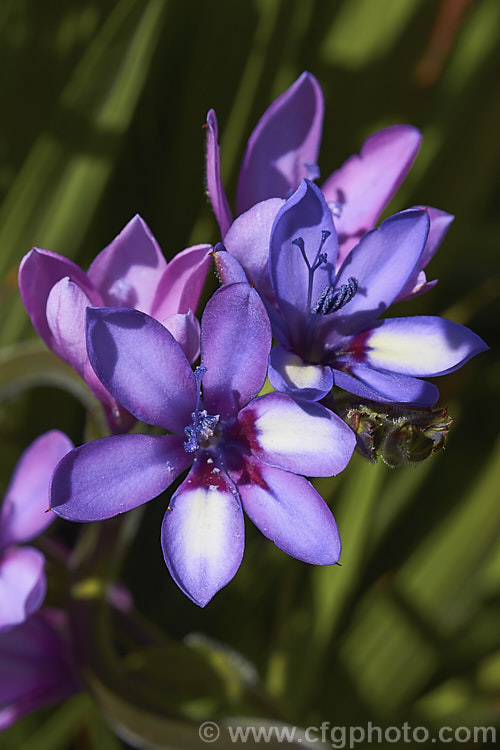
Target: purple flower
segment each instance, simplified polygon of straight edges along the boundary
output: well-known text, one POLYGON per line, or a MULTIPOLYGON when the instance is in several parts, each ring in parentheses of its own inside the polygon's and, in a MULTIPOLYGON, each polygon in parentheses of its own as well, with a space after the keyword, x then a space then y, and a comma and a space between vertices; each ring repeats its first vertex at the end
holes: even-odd
MULTIPOLYGON (((377 321, 394 300, 400 299, 416 277, 423 253, 427 253, 430 221, 427 210, 412 209, 396 214, 365 235, 336 271, 338 244, 332 213, 320 189, 310 181, 304 179, 296 192, 280 207, 273 224, 267 254, 267 202, 253 208, 262 212, 265 220, 253 226, 253 236, 246 234, 243 241, 258 249, 244 267, 266 302, 278 344, 271 352, 269 374, 270 381, 277 390, 316 400, 325 396, 334 384, 365 399, 430 406, 436 402, 439 394, 435 386, 417 378, 442 375, 457 369, 471 357, 487 348, 484 342, 466 327, 438 317, 422 316, 377 321)), ((234 257, 229 260, 227 252, 216 252, 216 261, 224 277, 244 273, 234 257)))
POLYGON ((68 437, 59 431, 53 430, 42 435, 25 450, 16 467, 0 510, 0 632, 24 622, 28 617, 40 607, 45 597, 46 585, 43 554, 31 546, 19 546, 39 535, 55 518, 52 513, 47 513, 49 503, 48 492, 50 479, 57 464, 74 446, 68 437))
POLYGON ((222 286, 206 305, 201 324, 201 366, 193 373, 184 352, 168 331, 150 316, 135 310, 88 309, 87 342, 90 360, 98 377, 114 398, 140 420, 167 429, 171 434, 156 436, 140 434, 110 436, 79 447, 65 457, 54 474, 51 489, 51 507, 61 517, 76 521, 93 521, 108 518, 145 503, 166 489, 181 472, 192 465, 191 471, 172 497, 162 525, 161 537, 165 561, 177 585, 196 603, 203 607, 234 576, 240 564, 244 546, 243 509, 264 534, 288 554, 310 563, 333 564, 341 552, 337 528, 329 509, 311 484, 301 475, 328 476, 339 472, 347 465, 354 447, 354 435, 341 419, 319 404, 297 401, 287 395, 275 393, 256 398, 266 377, 271 335, 268 317, 258 294, 245 282, 222 286))
POLYGON ((64 634, 64 617, 62 612, 44 609, 31 616, 26 622, 8 631, 0 633, 0 731, 5 730, 23 716, 45 705, 64 700, 78 690, 78 683, 72 667, 68 643, 64 634))
MULTIPOLYGON (((264 221, 270 230, 281 203, 268 199, 286 198, 297 189, 302 178, 319 179, 319 170, 316 164, 321 140, 324 106, 322 90, 316 78, 305 71, 295 83, 275 100, 261 118, 249 139, 239 174, 236 205, 238 217, 244 214, 237 229, 227 238, 233 219, 220 174, 217 118, 213 109, 207 115, 207 156, 206 173, 208 192, 226 246, 238 259, 248 251, 241 246, 249 227, 257 221, 264 221)), ((410 125, 395 125, 374 133, 363 143, 360 153, 352 156, 322 184, 321 190, 332 212, 338 237, 337 269, 365 233, 374 227, 381 214, 403 181, 415 158, 421 142, 421 133, 410 125)), ((432 226, 427 247, 414 274, 401 294, 403 298, 420 294, 433 286, 436 282, 427 282, 423 270, 434 254, 453 220, 451 215, 436 209, 428 209, 432 226)))
POLYGON ((193 313, 197 306, 210 262, 210 245, 200 245, 188 248, 176 256, 167 264, 155 239, 141 217, 135 216, 115 239, 95 258, 86 274, 70 260, 53 252, 34 248, 22 260, 19 273, 19 288, 26 309, 36 330, 50 349, 67 362, 83 377, 96 397, 102 402, 111 428, 117 433, 130 427, 128 416, 121 413, 116 402, 95 375, 88 360, 85 341, 85 311, 88 306, 131 307, 150 314, 166 326, 180 343, 191 362, 199 355, 199 325, 193 313))

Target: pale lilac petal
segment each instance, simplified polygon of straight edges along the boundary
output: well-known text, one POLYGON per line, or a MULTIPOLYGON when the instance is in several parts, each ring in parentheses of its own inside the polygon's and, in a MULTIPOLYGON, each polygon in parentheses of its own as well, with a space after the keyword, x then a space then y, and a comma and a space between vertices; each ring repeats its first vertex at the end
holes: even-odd
POLYGON ((271 329, 268 316, 258 293, 249 284, 237 283, 220 287, 208 302, 203 315, 201 327, 201 363, 207 370, 203 378, 203 393, 205 406, 210 414, 219 414, 223 420, 233 416, 261 390, 266 377, 268 360, 271 344, 271 329))
POLYGON ((425 268, 435 254, 444 239, 454 220, 454 216, 442 210, 426 206, 416 206, 415 208, 422 210, 426 210, 428 214, 430 222, 429 234, 420 261, 420 267, 425 268))
POLYGON ((31 547, 12 547, 0 554, 0 632, 20 624, 41 606, 46 594, 46 580, 44 567, 45 561, 43 555, 37 550, 31 547))
POLYGON ((347 373, 336 369, 333 370, 335 385, 364 399, 385 403, 408 403, 425 407, 434 405, 439 397, 439 390, 435 385, 406 375, 376 370, 365 365, 349 365, 347 373))
POLYGON ((102 383, 118 402, 139 419, 149 424, 161 426, 173 432, 183 432, 184 427, 190 423, 190 416, 195 407, 197 391, 194 375, 182 349, 165 327, 155 319, 137 310, 109 308, 89 308, 87 314, 87 347, 91 364, 102 383))
POLYGON ((49 485, 52 474, 59 461, 74 447, 71 441, 63 432, 52 430, 38 437, 24 452, 18 462, 7 490, 0 512, 0 550, 10 544, 29 541, 42 532, 54 519, 53 514, 46 512, 49 506, 49 485))
POLYGON ((240 170, 237 195, 237 213, 241 214, 256 203, 271 197, 285 197, 289 191, 297 188, 302 178, 311 177, 315 170, 321 138, 323 121, 324 105, 321 88, 313 75, 305 71, 293 85, 277 98, 266 111, 250 136, 240 170))
POLYGON ((429 377, 446 374, 459 368, 472 357, 488 348, 484 341, 469 329, 457 323, 439 317, 429 316, 417 316, 383 320, 370 330, 353 337, 350 345, 356 352, 357 357, 363 356, 363 362, 374 368, 419 377, 429 377))
POLYGON ((86 308, 93 305, 87 294, 75 283, 66 277, 56 283, 52 288, 47 299, 46 316, 48 325, 53 338, 53 349, 60 357, 66 361, 83 377, 87 358, 85 327, 86 308))
POLYGON ((275 219, 280 209, 286 201, 278 198, 274 198, 258 203, 240 216, 235 219, 225 238, 224 245, 228 252, 237 259, 244 268, 249 281, 255 285, 259 292, 270 300, 274 300, 274 293, 272 289, 269 272, 269 251, 271 232, 275 219))
POLYGON ((236 574, 242 559, 244 548, 244 524, 240 501, 235 486, 226 474, 220 471, 214 471, 214 464, 208 464, 205 459, 200 459, 172 498, 163 520, 161 535, 164 558, 173 579, 185 594, 203 608, 220 589, 226 585, 236 574))
MULTIPOLYGON (((382 314, 394 300, 406 283, 419 261, 427 238, 429 223, 427 212, 411 209, 396 214, 383 222, 380 227, 368 233, 350 254, 340 270, 336 283, 337 288, 346 283, 351 276, 358 281, 358 290, 355 296, 339 311, 329 316, 324 316, 324 331, 330 328, 335 334, 342 335, 352 333, 369 323, 382 314)), ((325 331, 325 340, 329 341, 325 331)))
POLYGON ((269 264, 271 281, 279 308, 286 320, 294 338, 300 340, 305 323, 311 311, 324 289, 333 284, 337 250, 337 240, 331 212, 320 191, 314 183, 303 180, 296 192, 287 200, 278 213, 271 234, 269 264), (318 260, 319 250, 327 256, 327 263, 320 263, 314 273, 309 272, 308 265, 312 268, 318 260), (293 242, 297 239, 303 243, 307 263, 299 247, 293 242))
POLYGON ((220 150, 218 140, 218 125, 215 112, 212 108, 208 113, 205 127, 207 132, 206 153, 206 176, 207 192, 216 218, 219 225, 222 237, 224 237, 232 221, 232 215, 222 182, 220 171, 220 150))
POLYGON ((404 287, 396 299, 396 301, 406 300, 423 293, 434 287, 438 280, 427 282, 426 276, 422 269, 426 267, 435 254, 454 220, 453 216, 441 210, 430 207, 417 206, 416 208, 427 210, 430 222, 429 234, 421 257, 417 266, 404 287))
POLYGON ((46 615, 53 614, 42 610, 17 627, 0 634, 0 731, 10 726, 21 717, 47 704, 64 700, 78 690, 76 679, 70 664, 69 649, 46 615))
POLYGON ((354 434, 340 418, 321 405, 315 402, 300 401, 285 394, 273 393, 256 399, 240 412, 237 423, 238 434, 246 441, 251 452, 263 462, 292 472, 309 476, 333 476, 343 470, 351 458, 355 445, 354 434))
POLYGON ((162 323, 170 332, 181 347, 189 362, 194 363, 200 354, 200 326, 199 322, 190 309, 186 314, 179 313, 168 316, 162 323))
POLYGON ((87 353, 86 338, 86 309, 93 304, 84 291, 75 283, 66 277, 56 283, 50 292, 47 301, 47 322, 52 335, 52 349, 60 357, 66 361, 83 377, 93 394, 102 402, 112 409, 116 410, 116 403, 97 377, 90 364, 87 353))
POLYGON ((275 390, 308 400, 319 400, 329 393, 333 385, 333 375, 330 367, 307 363, 299 356, 278 345, 271 350, 268 373, 269 381, 275 390))
POLYGON ((101 305, 102 301, 100 296, 93 287, 87 276, 75 263, 64 257, 50 251, 34 248, 21 261, 19 272, 19 289, 25 307, 35 329, 51 350, 54 346, 54 340, 46 319, 46 309, 47 299, 52 288, 59 280, 67 277, 81 288, 92 301, 92 305, 101 305))
POLYGON ((94 286, 101 294, 105 305, 113 307, 131 307, 149 313, 151 308, 159 281, 167 265, 159 246, 146 223, 140 216, 136 214, 116 237, 93 261, 88 271, 88 276, 94 286))
POLYGON ((58 515, 68 520, 82 522, 103 520, 128 511, 154 498, 168 487, 180 473, 188 467, 193 458, 184 451, 182 438, 175 435, 151 436, 142 434, 131 434, 106 437, 83 445, 70 452, 59 464, 54 474, 50 491, 51 508, 58 515))
POLYGON ((158 286, 155 299, 150 314, 157 319, 162 320, 175 313, 186 313, 190 310, 196 311, 211 261, 212 245, 203 244, 190 247, 177 254, 169 263, 163 274, 158 286))
POLYGON ((339 238, 339 266, 363 235, 375 225, 378 218, 406 176, 418 151, 422 135, 416 128, 406 125, 397 125, 383 129, 370 136, 364 143, 359 154, 353 155, 323 183, 322 190, 327 200, 338 205, 340 216, 335 221, 339 238))
POLYGON ((405 301, 421 295, 431 290, 437 285, 438 281, 437 279, 428 282, 424 271, 419 271, 419 272, 411 276, 404 288, 394 301, 396 302, 405 301))
POLYGON ((212 254, 214 260, 216 273, 219 281, 222 284, 242 282, 248 282, 249 280, 242 265, 232 254, 228 252, 222 243, 217 243, 212 254))
POLYGON ((246 469, 237 484, 244 510, 260 531, 286 553, 305 562, 320 565, 330 565, 336 563, 340 556, 341 546, 338 530, 333 516, 326 503, 308 481, 301 476, 272 467, 252 458, 247 463, 246 469))

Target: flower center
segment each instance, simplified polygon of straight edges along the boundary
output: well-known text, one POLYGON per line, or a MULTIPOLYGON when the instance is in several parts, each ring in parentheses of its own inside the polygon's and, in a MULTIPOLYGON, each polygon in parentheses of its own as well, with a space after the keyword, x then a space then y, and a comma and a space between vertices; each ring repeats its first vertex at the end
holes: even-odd
POLYGON ((205 409, 200 410, 201 392, 201 384, 203 376, 207 371, 205 367, 199 366, 194 373, 198 389, 195 411, 191 415, 192 423, 184 428, 186 439, 184 442, 184 450, 188 453, 195 453, 200 447, 204 447, 214 435, 218 423, 221 415, 209 415, 205 409))

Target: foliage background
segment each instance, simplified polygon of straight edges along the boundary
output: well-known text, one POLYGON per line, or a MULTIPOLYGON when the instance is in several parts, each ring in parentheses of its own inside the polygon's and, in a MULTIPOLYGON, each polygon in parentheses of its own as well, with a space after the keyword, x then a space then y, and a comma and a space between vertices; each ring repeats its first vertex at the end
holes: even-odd
MULTIPOLYGON (((168 257, 192 243, 218 241, 217 228, 204 193, 204 121, 208 108, 216 107, 221 132, 222 166, 229 196, 234 197, 239 162, 249 133, 268 104, 306 68, 317 76, 325 92, 326 114, 320 164, 324 178, 378 128, 397 122, 413 123, 424 131, 423 149, 390 211, 425 202, 453 213, 457 219, 430 269, 429 278, 441 278, 436 290, 395 310, 394 314, 443 314, 475 329, 493 349, 440 381, 441 401, 456 419, 446 452, 420 465, 393 470, 356 459, 339 479, 317 483, 337 515, 343 540, 342 567, 313 568, 288 558, 249 526, 246 556, 236 579, 203 611, 191 604, 171 581, 164 566, 158 537, 165 501, 150 502, 129 541, 121 573, 133 592, 137 607, 173 644, 185 643, 186 634, 200 633, 239 652, 258 670, 260 703, 224 688, 224 702, 215 701, 213 683, 179 667, 173 652, 164 662, 160 688, 173 699, 163 714, 194 722, 214 713, 273 717, 299 725, 403 724, 500 726, 500 448, 497 407, 500 394, 500 364, 498 360, 500 269, 500 74, 500 4, 495 0, 161 0, 4 0, 0 6, 1 75, 0 166, 0 482, 4 488, 20 452, 41 432, 57 426, 82 443, 85 420, 79 387, 42 355, 17 293, 17 265, 32 244, 65 254, 85 267, 137 211, 146 219, 168 257)), ((0 746, 54 750, 73 746, 111 750, 124 746, 108 729, 91 698, 79 696, 65 705, 37 712, 0 737, 0 746)), ((67 525, 53 533, 72 540, 77 530, 67 525)))

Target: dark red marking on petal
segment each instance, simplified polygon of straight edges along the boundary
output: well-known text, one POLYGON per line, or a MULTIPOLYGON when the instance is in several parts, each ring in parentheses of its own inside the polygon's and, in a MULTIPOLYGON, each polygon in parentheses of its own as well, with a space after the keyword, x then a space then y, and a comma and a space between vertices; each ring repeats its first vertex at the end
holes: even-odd
POLYGON ((369 348, 367 344, 371 334, 371 331, 364 331, 357 334, 350 339, 345 346, 342 347, 342 354, 348 354, 357 362, 364 362, 366 359, 366 353, 369 348))

